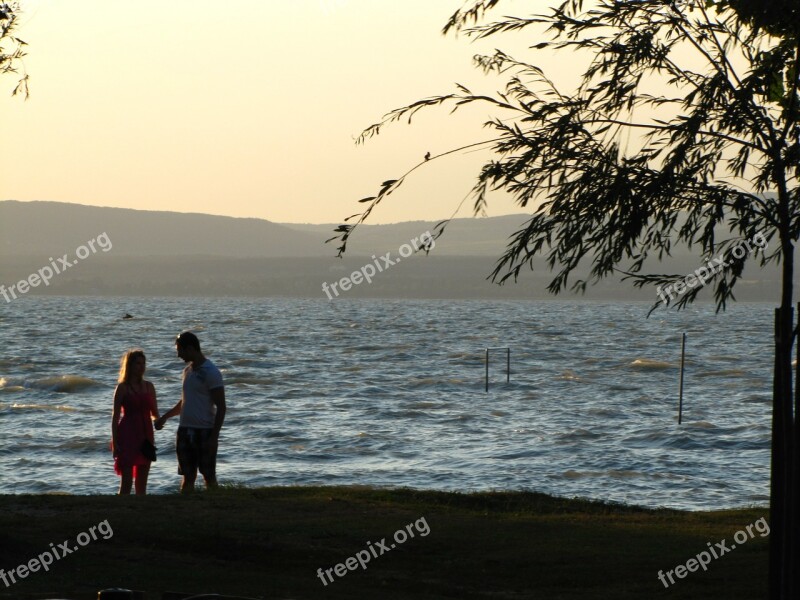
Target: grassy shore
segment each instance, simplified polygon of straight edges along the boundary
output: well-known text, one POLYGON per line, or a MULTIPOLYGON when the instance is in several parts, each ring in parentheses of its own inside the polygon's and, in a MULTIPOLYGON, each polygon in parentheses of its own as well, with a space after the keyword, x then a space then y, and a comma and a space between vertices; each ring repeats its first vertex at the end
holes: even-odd
POLYGON ((671 570, 723 539, 730 548, 734 534, 768 514, 766 509, 707 512, 656 510, 514 492, 465 494, 347 487, 290 487, 253 489, 231 488, 185 497, 174 495, 138 497, 90 496, 0 496, 0 565, 6 572, 67 540, 75 547, 79 534, 106 520, 114 534, 106 540, 99 538, 7 588, 0 580, 0 598, 22 600, 47 598, 94 599, 99 589, 118 587, 146 591, 148 600, 159 600, 163 592, 214 593, 273 599, 523 599, 606 599, 697 598, 753 599, 766 597, 767 538, 758 535, 708 565, 708 570, 689 573, 667 589, 657 578, 658 570, 671 570), (394 544, 393 534, 422 518, 430 529, 412 527, 416 535, 380 556, 324 585, 317 574, 317 568, 330 569, 383 538, 394 544))

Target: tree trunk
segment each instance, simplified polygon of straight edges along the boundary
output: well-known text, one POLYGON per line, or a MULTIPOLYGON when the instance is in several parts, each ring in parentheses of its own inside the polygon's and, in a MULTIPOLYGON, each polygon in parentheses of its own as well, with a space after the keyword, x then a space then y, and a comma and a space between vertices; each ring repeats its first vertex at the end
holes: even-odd
POLYGON ((796 424, 793 415, 792 349, 794 340, 793 321, 793 246, 786 236, 781 236, 783 253, 782 294, 781 307, 775 311, 775 367, 773 393, 771 486, 770 495, 770 548, 769 571, 769 600, 796 600, 798 572, 795 568, 797 540, 795 534, 798 511, 796 489, 797 482, 795 454, 796 450, 795 435, 796 424))
MULTIPOLYGON (((788 509, 789 520, 787 529, 788 541, 786 548, 788 553, 787 562, 788 584, 787 588, 788 598, 797 598, 800 593, 800 417, 800 359, 795 367, 794 414, 790 429, 791 441, 791 467, 789 472, 788 509)), ((798 303, 798 326, 800 326, 800 303, 798 303)), ((791 408, 788 412, 791 418, 791 408)))
POLYGON ((782 374, 784 370, 783 351, 783 327, 782 311, 779 307, 775 312, 775 362, 774 367, 771 460, 769 571, 769 600, 781 600, 785 599, 784 590, 784 526, 786 491, 786 481, 785 470, 786 456, 784 450, 785 439, 783 423, 784 415, 784 378, 782 374))

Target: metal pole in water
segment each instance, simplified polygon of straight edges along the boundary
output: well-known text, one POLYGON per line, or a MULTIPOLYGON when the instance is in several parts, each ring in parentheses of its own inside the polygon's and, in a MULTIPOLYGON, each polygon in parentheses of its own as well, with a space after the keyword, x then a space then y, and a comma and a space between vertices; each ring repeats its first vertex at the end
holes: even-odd
POLYGON ((489 348, 486 348, 485 353, 485 391, 488 392, 489 388, 489 348))
POLYGON ((507 348, 507 383, 510 383, 510 347, 507 348))
POLYGON ((679 393, 679 405, 678 424, 680 425, 682 421, 683 388, 684 376, 685 354, 686 334, 685 331, 682 335, 681 359, 680 368, 679 393))

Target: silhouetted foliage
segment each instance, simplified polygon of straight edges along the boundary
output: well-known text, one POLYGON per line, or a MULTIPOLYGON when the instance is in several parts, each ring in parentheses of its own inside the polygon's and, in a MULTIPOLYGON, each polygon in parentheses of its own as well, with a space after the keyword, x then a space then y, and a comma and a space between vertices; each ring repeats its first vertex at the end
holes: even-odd
MULTIPOLYGON (((584 11, 581 0, 572 0, 545 14, 481 24, 479 19, 501 0, 483 0, 457 12, 444 28, 476 39, 536 27, 537 41, 543 28, 551 39, 537 43, 532 49, 587 50, 595 55, 575 91, 560 90, 539 67, 498 50, 492 55, 474 57, 478 68, 507 75, 506 88, 494 96, 478 95, 458 84, 454 93, 424 99, 393 111, 361 133, 360 142, 380 133, 383 125, 411 117, 421 109, 441 105, 491 104, 499 115, 484 124, 497 134, 490 142, 496 154, 479 172, 472 197, 475 214, 484 210, 490 190, 505 190, 522 206, 534 208, 533 218, 518 232, 492 275, 496 282, 514 278, 541 253, 557 272, 549 288, 555 294, 568 287, 570 273, 584 261, 590 265, 590 281, 576 280, 571 287, 577 291, 615 272, 623 272, 637 284, 669 285, 681 281, 686 274, 643 274, 642 267, 649 256, 664 257, 678 241, 700 248, 705 262, 762 232, 770 240, 778 232, 780 207, 797 203, 796 177, 800 163, 797 116, 796 44, 747 25, 728 6, 697 1, 669 2, 662 0, 608 1, 584 11), (643 145, 628 151, 622 143, 629 130, 642 133, 643 145), (669 86, 671 95, 653 95, 644 86, 656 80, 669 86), (689 48, 694 54, 685 66, 676 55, 677 48, 689 48), (778 198, 762 196, 774 190, 778 198), (719 238, 725 228, 732 236, 719 238)), ((731 259, 714 277, 715 297, 720 309, 731 299, 747 259, 756 257, 761 265, 780 259, 781 245, 770 252, 731 259)), ((398 179, 385 182, 364 211, 350 217, 356 223, 339 227, 340 255, 355 227, 366 219, 377 204, 396 190, 422 162, 398 179)), ((781 239, 798 239, 800 219, 783 219, 781 239)), ((695 286, 677 301, 680 306, 692 302, 701 288, 695 286)), ((439 236, 446 221, 436 229, 439 236)))
POLYGON ((23 72, 22 59, 25 55, 24 48, 27 44, 15 35, 16 23, 20 13, 20 6, 16 3, 1 3, 0 8, 0 74, 14 73, 19 74, 22 68, 22 73, 11 95, 22 94, 27 98, 29 93, 28 86, 28 75, 23 72))

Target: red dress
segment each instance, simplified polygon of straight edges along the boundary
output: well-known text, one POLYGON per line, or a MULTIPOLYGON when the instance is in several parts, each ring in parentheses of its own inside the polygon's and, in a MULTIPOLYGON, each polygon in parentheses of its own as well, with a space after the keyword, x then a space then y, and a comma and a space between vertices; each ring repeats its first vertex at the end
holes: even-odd
POLYGON ((142 466, 149 466, 151 462, 141 452, 142 442, 147 439, 154 443, 154 431, 150 414, 155 413, 155 399, 148 391, 135 392, 127 385, 128 391, 123 397, 121 416, 117 426, 117 444, 119 452, 115 459, 114 469, 117 475, 122 475, 122 468, 142 466))

